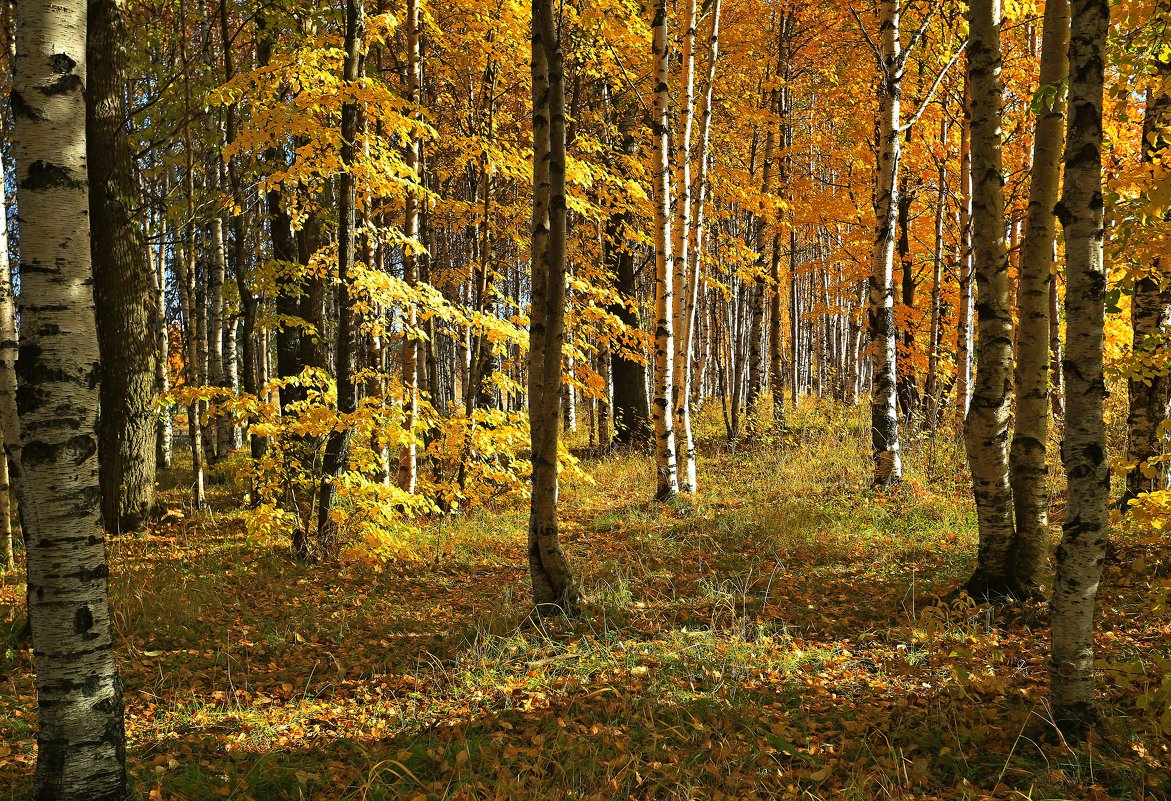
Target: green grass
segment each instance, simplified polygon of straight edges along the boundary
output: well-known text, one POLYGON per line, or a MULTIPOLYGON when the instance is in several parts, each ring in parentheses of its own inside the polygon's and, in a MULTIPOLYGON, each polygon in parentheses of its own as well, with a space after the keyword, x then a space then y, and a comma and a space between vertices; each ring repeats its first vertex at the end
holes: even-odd
MULTIPOLYGON (((1102 659, 1144 659, 1142 686, 1105 671, 1102 682, 1106 737, 1079 749, 1052 742, 1045 706, 1046 634, 1044 607, 989 608, 946 597, 973 569, 975 527, 962 459, 952 435, 907 438, 905 485, 886 492, 870 491, 864 412, 805 403, 790 418, 791 431, 730 448, 710 415, 701 417, 700 493, 665 506, 650 500, 654 470, 647 455, 622 451, 583 462, 593 481, 564 487, 563 538, 586 598, 575 622, 531 618, 524 553, 526 508, 519 502, 426 521, 407 543, 415 559, 379 565, 306 566, 290 560, 285 543, 250 538, 229 502, 234 486, 229 469, 214 487, 214 512, 173 515, 146 535, 113 542, 111 587, 126 692, 132 785, 142 798, 327 799, 899 798, 996 799, 1168 798, 1165 735, 1135 700, 1162 680, 1151 646, 1171 624, 1171 612, 1152 612, 1167 551, 1137 531, 1122 537, 1122 554, 1143 553, 1148 567, 1135 579, 1118 566, 1106 573, 1102 659)), ((31 768, 34 701, 29 653, 9 636, 0 735, 13 751, 0 764, 0 798, 20 798, 31 768)), ((21 618, 18 586, 10 581, 3 597, 9 629, 21 618)), ((181 467, 169 481, 168 502, 183 509, 181 467)))

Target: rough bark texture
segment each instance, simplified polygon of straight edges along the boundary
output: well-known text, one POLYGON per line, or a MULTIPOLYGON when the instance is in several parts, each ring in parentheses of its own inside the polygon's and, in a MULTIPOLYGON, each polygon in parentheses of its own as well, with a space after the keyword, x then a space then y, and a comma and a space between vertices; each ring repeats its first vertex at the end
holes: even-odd
POLYGON ((1068 508, 1056 560, 1056 574, 1051 605, 1052 635, 1051 698, 1054 721, 1071 737, 1079 737, 1097 718, 1094 695, 1093 622, 1097 591, 1108 539, 1109 470, 1103 414, 1106 391, 1103 370, 1105 271, 1103 255, 1104 222, 1102 186, 1102 107, 1106 40, 1110 13, 1106 0, 1072 0, 1071 17, 1069 102, 1063 194, 1057 212, 1065 232, 1067 268, 1065 376, 1068 390, 1066 431, 1062 454, 1068 480, 1068 508))
POLYGON ((900 0, 882 0, 879 6, 880 45, 883 61, 883 72, 878 84, 878 148, 877 181, 874 199, 876 226, 868 304, 870 351, 873 373, 873 387, 871 403, 872 447, 875 465, 874 485, 888 486, 900 481, 902 477, 896 386, 896 334, 894 320, 893 266, 898 199, 897 184, 901 155, 899 132, 902 59, 899 31, 900 0))
POLYGON ((23 449, 22 502, 27 551, 28 608, 37 678, 39 715, 37 767, 31 797, 37 801, 120 801, 126 796, 125 755, 122 691, 114 660, 104 533, 100 522, 97 425, 99 362, 91 264, 85 130, 86 5, 80 0, 61 0, 55 4, 21 3, 17 10, 18 47, 13 94, 16 129, 17 186, 21 228, 21 342, 17 366, 23 449))
POLYGON ((1053 211, 1059 195, 1061 158, 1064 141, 1065 102, 1062 90, 1068 73, 1069 0, 1046 0, 1039 79, 1042 96, 1051 98, 1038 112, 1033 149, 1029 203, 1019 258, 1017 356, 1014 378, 1017 408, 1010 457, 1010 473, 1015 514, 1016 537, 1011 560, 1013 593, 1026 596, 1038 592, 1038 572, 1048 551, 1048 496, 1046 452, 1050 403, 1048 386, 1050 318, 1049 303, 1054 271, 1053 261, 1056 221, 1053 211))
POLYGON ((558 524, 558 448, 560 421, 560 391, 567 280, 565 254, 567 227, 563 61, 551 0, 534 0, 532 7, 532 62, 534 198, 531 241, 532 289, 529 359, 529 411, 532 453, 532 487, 528 533, 528 558, 537 614, 576 614, 579 600, 578 587, 560 544, 558 524))
POLYGON ((979 526, 978 568, 965 586, 974 597, 1000 596, 1011 592, 1011 552, 1014 539, 1013 507, 1008 472, 1008 428, 1012 395, 1012 320, 1009 293, 1009 263, 1004 220, 1004 179, 1001 144, 1001 64, 999 4, 996 0, 971 0, 968 58, 968 78, 970 90, 973 259, 978 296, 977 312, 976 375, 964 432, 979 526))
MULTIPOLYGON (((354 265, 356 248, 356 203, 355 180, 352 167, 355 157, 359 109, 356 102, 347 102, 342 105, 340 156, 343 168, 338 184, 338 261, 336 370, 337 406, 339 415, 352 415, 358 406, 355 382, 357 344, 354 305, 350 289, 350 272, 354 265)), ((348 427, 332 432, 327 441, 322 462, 322 478, 319 495, 317 542, 321 558, 328 560, 336 558, 339 544, 337 527, 332 515, 332 507, 339 477, 345 469, 349 454, 351 432, 348 427)), ((363 0, 346 0, 345 51, 342 79, 352 86, 360 76, 362 40, 365 32, 365 14, 363 0)))
POLYGON ((150 515, 154 504, 156 464, 156 354, 154 338, 155 299, 150 261, 140 222, 134 218, 137 192, 125 122, 126 24, 123 0, 89 0, 88 9, 87 147, 91 193, 93 279, 102 369, 98 434, 103 523, 111 533, 138 530, 150 515))
MULTIPOLYGON (((614 349, 612 355, 614 444, 625 446, 649 444, 652 436, 645 361, 628 355, 627 349, 614 349)), ((629 209, 612 213, 607 221, 604 241, 607 264, 614 274, 615 290, 622 301, 611 305, 610 310, 631 330, 640 326, 636 310, 637 292, 634 246, 627 238, 633 215, 629 209)), ((638 156, 639 144, 635 132, 638 108, 635 103, 628 101, 615 106, 615 124, 622 153, 628 157, 638 156)))
POLYGON ((669 179, 670 146, 669 129, 668 41, 666 0, 659 0, 654 7, 653 29, 654 114, 651 127, 658 148, 654 162, 655 242, 655 293, 654 396, 652 401, 657 479, 656 499, 665 500, 675 497, 679 491, 677 472, 675 427, 671 407, 674 389, 674 330, 671 312, 674 288, 671 243, 671 203, 669 179))
MULTIPOLYGON (((1171 376, 1156 370, 1147 380, 1133 379, 1128 380, 1128 415, 1127 460, 1131 465, 1120 504, 1125 510, 1130 500, 1141 494, 1167 489, 1168 475, 1166 463, 1148 461, 1165 453, 1166 435, 1159 429, 1160 423, 1167 419, 1171 400, 1171 376)), ((1171 286, 1166 285, 1164 257, 1155 259, 1144 275, 1136 277, 1131 301, 1132 349, 1134 354, 1149 358, 1166 345, 1165 337, 1171 330, 1171 286)), ((1149 93, 1143 128, 1144 161, 1152 163, 1165 158, 1171 143, 1171 56, 1155 58, 1153 66, 1157 82, 1149 93)), ((1167 3, 1162 3, 1163 13, 1171 13, 1167 3)))

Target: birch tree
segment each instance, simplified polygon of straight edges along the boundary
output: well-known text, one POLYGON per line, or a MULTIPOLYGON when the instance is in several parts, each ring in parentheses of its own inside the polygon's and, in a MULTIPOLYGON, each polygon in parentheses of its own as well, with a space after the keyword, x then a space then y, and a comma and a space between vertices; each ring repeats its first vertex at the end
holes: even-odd
POLYGON ((874 194, 874 206, 876 225, 869 280, 868 321, 873 388, 871 402, 872 451, 875 465, 874 482, 875 486, 890 486, 902 480, 902 469, 899 433, 893 272, 899 196, 899 177, 902 154, 901 137, 915 122, 933 98, 943 78, 958 59, 959 51, 942 69, 907 123, 902 123, 901 104, 902 83, 907 59, 923 35, 936 9, 931 9, 904 49, 900 37, 901 0, 881 0, 878 8, 879 38, 877 44, 866 35, 878 61, 877 176, 874 194))
POLYGON ((18 39, 13 91, 18 198, 21 214, 21 292, 19 308, 22 333, 17 369, 22 440, 22 502, 27 552, 28 609, 37 679, 39 723, 37 766, 31 797, 39 801, 120 801, 126 796, 125 749, 122 693, 114 659, 105 542, 99 511, 97 419, 99 364, 90 251, 85 97, 86 4, 77 0, 54 3, 21 3, 17 9, 18 39))
POLYGON ((1106 42, 1110 9, 1106 0, 1072 0, 1069 54, 1069 85, 1064 187, 1057 213, 1065 232, 1067 284, 1065 306, 1067 322, 1064 372, 1067 389, 1065 438, 1062 451, 1068 486, 1068 507, 1056 559, 1056 573, 1051 608, 1052 631, 1051 702, 1055 721, 1069 737, 1080 737, 1095 721, 1093 620, 1101 570, 1108 539, 1109 470, 1104 423, 1105 386, 1103 360, 1106 278, 1103 251, 1104 223, 1102 184, 1102 110, 1106 42))
POLYGON ((968 82, 970 87, 973 260, 978 296, 977 310, 976 375, 964 432, 979 527, 978 567, 966 585, 970 594, 977 597, 999 596, 1011 592, 1011 552, 1015 536, 1011 490, 1008 472, 1008 428, 1012 395, 1012 321, 1010 301, 1008 246, 1005 238, 1004 185, 1001 132, 1001 59, 999 0, 969 0, 968 82))
POLYGON ((654 395, 652 402, 657 480, 656 499, 669 500, 679 494, 676 457, 676 435, 671 406, 674 393, 674 329, 671 311, 673 306, 674 272, 672 260, 670 162, 667 5, 666 0, 660 0, 655 4, 652 25, 654 102, 652 130, 657 146, 654 162, 655 244, 655 282, 654 395))
POLYGON ((1046 450, 1048 437, 1049 399, 1048 391, 1050 315, 1049 298, 1054 276, 1056 218, 1053 211, 1059 196, 1062 147, 1064 143, 1065 110, 1064 83, 1068 75, 1069 0, 1047 0, 1044 14, 1038 96, 1042 105, 1037 112, 1027 216, 1019 260, 1017 356, 1014 380, 1017 408, 1010 455, 1010 471, 1016 528, 1011 565, 1013 590, 1017 595, 1031 595, 1037 591, 1038 573, 1048 550, 1048 496, 1046 450))

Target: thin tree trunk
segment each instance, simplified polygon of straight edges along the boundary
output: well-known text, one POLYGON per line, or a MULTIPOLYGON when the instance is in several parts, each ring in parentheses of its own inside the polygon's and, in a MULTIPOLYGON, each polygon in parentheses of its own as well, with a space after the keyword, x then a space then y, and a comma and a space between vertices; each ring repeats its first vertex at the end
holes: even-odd
POLYGON ((674 393, 674 329, 671 311, 673 306, 674 274, 672 256, 670 177, 669 96, 668 66, 669 56, 666 0, 658 0, 654 8, 653 30, 654 112, 652 129, 658 149, 654 162, 655 228, 655 337, 654 352, 655 382, 652 412, 655 435, 655 457, 657 476, 656 499, 668 500, 680 493, 677 472, 675 427, 671 406, 674 393))
MULTIPOLYGON (((1129 409, 1128 414, 1127 461, 1131 464, 1119 504, 1124 511, 1130 500, 1141 494, 1167 489, 1168 470, 1165 463, 1151 460, 1163 454, 1166 436, 1159 426, 1167 418, 1171 399, 1171 377, 1155 369, 1149 378, 1131 378, 1128 382, 1129 409)), ((1163 339, 1171 328, 1171 287, 1165 285, 1163 258, 1156 258, 1145 274, 1135 279, 1131 303, 1132 353, 1139 359, 1149 359, 1165 346, 1163 339)), ((1171 58, 1155 58, 1156 85, 1148 94, 1143 131, 1143 161, 1154 164, 1171 149, 1171 58)), ((1164 2, 1162 6, 1165 12, 1168 4, 1164 2)), ((1170 214, 1164 224, 1171 221, 1170 214)))
POLYGON ((17 366, 23 448, 21 494, 27 553, 27 593, 38 699, 37 766, 31 794, 33 801, 121 801, 127 796, 122 689, 114 658, 105 540, 100 518, 97 419, 100 368, 92 283, 85 128, 85 97, 86 5, 78 0, 61 0, 55 3, 19 3, 16 12, 18 43, 13 88, 18 201, 21 212, 21 348, 17 366))
POLYGON ((880 44, 883 61, 883 74, 879 80, 878 97, 879 114, 877 184, 875 192, 876 229, 870 280, 869 324, 874 380, 871 405, 872 444, 875 467, 874 482, 875 486, 887 486, 899 482, 902 476, 896 389, 896 343, 895 339, 893 269, 901 144, 899 131, 901 80, 903 62, 899 34, 900 0, 881 0, 879 7, 880 44))
MULTIPOLYGON (((933 432, 938 429, 941 398, 939 369, 942 320, 942 291, 944 260, 944 241, 947 188, 947 160, 945 156, 939 160, 937 175, 938 186, 936 200, 932 282, 930 299, 931 311, 928 369, 925 384, 926 401, 928 406, 928 429, 933 432)), ((946 116, 941 118, 940 131, 940 141, 946 153, 949 126, 946 116)))
MULTIPOLYGON (((1055 271, 1049 286, 1049 327, 1051 406, 1054 423, 1060 427, 1065 417, 1065 398, 1063 361, 1062 356, 1063 352, 1060 327, 1060 301, 1058 284, 1060 272, 1055 271)), ((1052 261, 1056 264, 1057 258, 1056 240, 1053 249, 1052 261)))
POLYGON ((528 533, 528 558, 537 614, 576 614, 580 592, 560 544, 558 524, 558 477, 559 405, 567 280, 565 257, 566 235, 565 117, 562 55, 551 0, 533 0, 532 11, 533 164, 534 190, 531 257, 532 273, 532 300, 529 357, 529 411, 532 453, 532 487, 528 533))
MULTIPOLYGON (((169 358, 170 354, 170 331, 167 316, 166 263, 168 226, 165 210, 161 210, 157 212, 158 226, 158 238, 157 259, 153 268, 152 290, 155 294, 155 308, 153 321, 156 352, 155 392, 165 396, 170 390, 169 358)), ((171 408, 170 404, 159 410, 156 425, 156 468, 171 469, 173 456, 172 447, 173 426, 171 408)), ((167 178, 164 172, 161 188, 163 197, 167 196, 167 178)))
POLYGON ((94 290, 102 365, 101 400, 98 435, 103 522, 111 533, 138 530, 151 515, 154 504, 156 461, 155 445, 156 397, 154 322, 156 300, 152 290, 151 265, 140 222, 134 219, 137 189, 125 124, 126 38, 125 7, 122 0, 90 0, 88 10, 87 152, 91 187, 90 204, 94 290))
MULTIPOLYGON (((15 568, 10 502, 11 498, 11 482, 20 483, 21 435, 16 396, 17 385, 15 370, 19 342, 16 321, 15 301, 9 252, 6 191, 0 188, 0 430, 2 434, 3 454, 0 458, 0 479, 4 485, 0 491, 0 535, 3 539, 3 557, 8 571, 15 568)), ((0 154, 0 174, 5 174, 3 158, 0 154)))
MULTIPOLYGON (((355 258, 356 191, 353 164, 355 159, 359 110, 356 99, 342 104, 340 156, 343 168, 339 179, 338 218, 338 310, 336 377, 338 415, 352 415, 357 407, 355 380, 357 347, 354 305, 350 285, 355 258)), ((332 432, 328 438, 322 462, 322 479, 319 492, 317 543, 322 559, 331 560, 338 556, 339 534, 332 507, 338 481, 345 469, 349 454, 351 431, 348 426, 332 432)), ((346 0, 345 45, 342 79, 350 86, 355 86, 360 76, 362 40, 365 32, 364 0, 346 0)))
MULTIPOLYGON (((402 354, 404 426, 407 437, 399 456, 398 486, 411 494, 415 493, 417 481, 417 448, 414 429, 418 418, 419 387, 418 340, 414 332, 418 325, 416 304, 409 302, 404 310, 406 330, 403 337, 402 354)), ((419 0, 406 0, 407 73, 407 101, 416 108, 421 102, 422 57, 420 43, 421 34, 419 0)), ((413 192, 408 191, 405 202, 405 216, 404 235, 408 243, 404 248, 403 259, 404 281, 412 287, 418 283, 418 253, 414 250, 419 232, 419 203, 413 192)), ((409 169, 418 173, 421 162, 421 142, 414 138, 408 147, 406 163, 409 169)), ((412 117, 418 113, 412 109, 412 117)))
POLYGON ((1037 116, 1027 218, 1019 258, 1017 361, 1014 377, 1017 407, 1010 457, 1011 482, 1015 510, 1016 538, 1012 556, 1013 588, 1016 595, 1034 595, 1040 590, 1038 573, 1048 553, 1048 506, 1047 468, 1050 296, 1054 271, 1053 256, 1057 221, 1053 211, 1059 196, 1062 148, 1064 144, 1065 102, 1060 91, 1068 76, 1069 0, 1046 0, 1039 79, 1041 96, 1051 98, 1037 116))
POLYGON ((674 394, 672 411, 679 454, 680 492, 697 492, 695 445, 691 424, 690 394, 691 378, 691 353, 688 333, 691 303, 689 293, 691 260, 689 248, 692 242, 692 179, 691 144, 694 115, 695 82, 694 77, 694 55, 697 21, 696 0, 686 0, 682 48, 682 71, 683 83, 682 114, 675 165, 676 205, 672 244, 674 263, 672 313, 675 333, 674 374, 673 378, 674 394))
POLYGON ((1104 222, 1102 186, 1102 106, 1109 10, 1106 0, 1072 0, 1068 108, 1064 189, 1057 213, 1065 232, 1067 268, 1066 316, 1067 322, 1065 374, 1068 388, 1067 419, 1062 455, 1068 482, 1068 504, 1061 543, 1057 550, 1055 583, 1051 607, 1052 632, 1051 695, 1053 719, 1067 736, 1078 740, 1097 719, 1094 691, 1093 623, 1098 585, 1108 539, 1109 470, 1104 423, 1105 386, 1103 360, 1106 278, 1103 252, 1104 222))
POLYGON ((964 119, 961 132, 960 171, 959 250, 957 265, 959 276, 959 310, 957 328, 957 394, 956 417, 957 428, 963 429, 970 406, 972 391, 972 365, 974 304, 973 291, 972 212, 971 145, 971 111, 970 90, 966 74, 963 98, 964 119))

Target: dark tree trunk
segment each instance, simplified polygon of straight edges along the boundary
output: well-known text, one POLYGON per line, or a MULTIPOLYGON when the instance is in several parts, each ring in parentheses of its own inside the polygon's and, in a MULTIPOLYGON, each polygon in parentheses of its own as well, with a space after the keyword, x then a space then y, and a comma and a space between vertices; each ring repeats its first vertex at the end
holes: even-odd
POLYGON ((154 325, 156 309, 149 253, 142 234, 142 225, 133 217, 137 187, 134 179, 132 158, 126 134, 125 83, 126 59, 124 6, 116 0, 90 0, 87 45, 88 68, 86 133, 89 172, 94 292, 102 370, 98 435, 103 523, 111 533, 138 530, 153 512, 156 466, 155 433, 157 388, 154 325))

